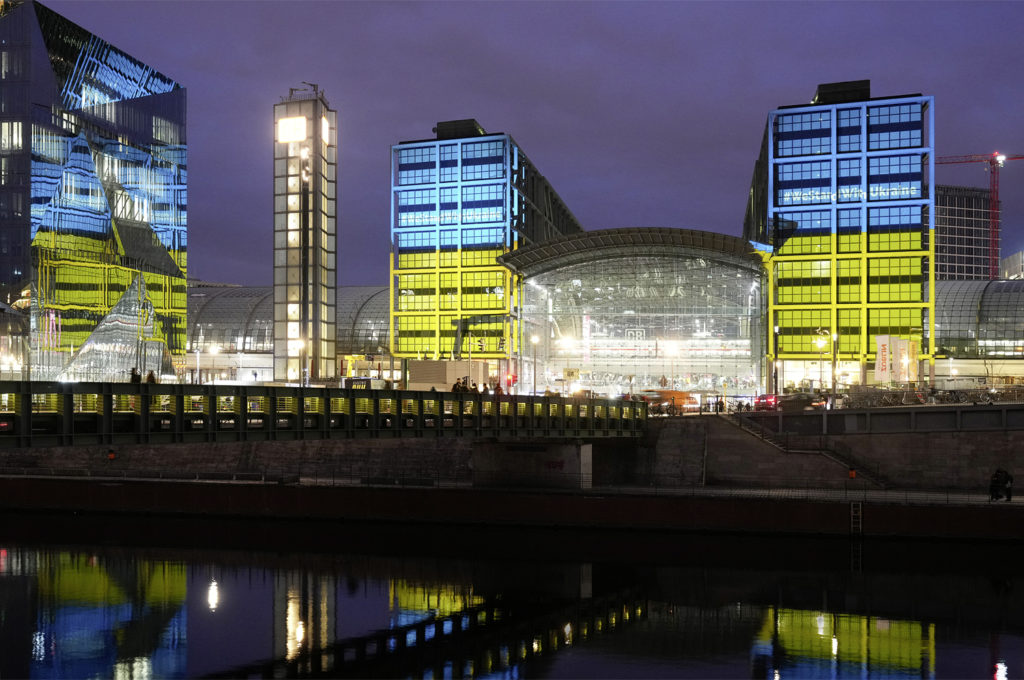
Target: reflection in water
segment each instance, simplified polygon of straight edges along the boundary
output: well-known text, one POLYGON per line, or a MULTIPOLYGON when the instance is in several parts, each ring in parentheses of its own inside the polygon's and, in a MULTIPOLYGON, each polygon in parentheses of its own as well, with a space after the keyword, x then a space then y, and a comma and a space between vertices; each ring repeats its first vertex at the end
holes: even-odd
POLYGON ((1013 590, 1013 578, 969 574, 917 574, 710 568, 695 565, 660 567, 615 563, 582 564, 558 560, 509 563, 491 560, 375 557, 108 548, 67 549, 9 544, 0 548, 0 677, 58 678, 71 677, 156 678, 291 673, 360 677, 749 677, 781 680, 855 677, 867 679, 969 677, 1024 678, 1024 593, 1013 590))

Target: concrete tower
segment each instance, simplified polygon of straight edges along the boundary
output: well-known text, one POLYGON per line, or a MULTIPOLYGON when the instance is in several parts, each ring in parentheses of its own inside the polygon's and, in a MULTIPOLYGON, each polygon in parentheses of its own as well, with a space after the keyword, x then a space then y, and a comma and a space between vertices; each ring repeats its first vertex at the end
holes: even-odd
POLYGON ((274 158, 274 380, 291 382, 323 382, 336 376, 335 310, 336 268, 336 187, 337 141, 336 116, 317 85, 305 83, 309 88, 294 88, 274 108, 275 131, 274 158))

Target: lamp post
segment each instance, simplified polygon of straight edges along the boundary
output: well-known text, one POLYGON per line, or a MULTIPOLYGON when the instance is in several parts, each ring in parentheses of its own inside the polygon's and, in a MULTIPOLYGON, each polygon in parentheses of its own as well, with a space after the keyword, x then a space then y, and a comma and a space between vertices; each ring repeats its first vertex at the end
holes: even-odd
POLYGON ((530 340, 532 348, 532 372, 533 384, 532 393, 535 397, 537 390, 537 383, 536 378, 537 370, 536 349, 540 339, 538 335, 535 334, 531 336, 530 340))
MULTIPOLYGON (((823 357, 826 340, 824 335, 819 334, 819 336, 814 340, 819 352, 819 389, 824 390, 824 361, 823 357)), ((821 333, 820 328, 818 333, 821 333)))
POLYGON ((831 334, 832 344, 831 348, 832 360, 831 393, 831 406, 834 407, 836 400, 837 376, 837 363, 838 337, 838 333, 834 332, 831 334))
POLYGON ((778 354, 779 352, 779 334, 780 326, 774 325, 773 346, 772 371, 772 388, 771 392, 776 394, 781 393, 779 386, 779 370, 780 362, 778 354))

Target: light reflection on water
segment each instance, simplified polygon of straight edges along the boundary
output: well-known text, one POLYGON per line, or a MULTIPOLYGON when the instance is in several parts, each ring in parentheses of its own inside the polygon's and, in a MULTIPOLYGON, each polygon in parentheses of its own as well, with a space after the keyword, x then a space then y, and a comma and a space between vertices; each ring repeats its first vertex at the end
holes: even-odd
POLYGON ((1024 592, 1003 575, 798 571, 625 563, 573 563, 562 559, 505 561, 462 559, 189 550, 183 558, 179 551, 143 548, 69 547, 7 543, 0 552, 0 677, 186 678, 213 673, 253 672, 265 660, 292 661, 299 672, 321 669, 333 675, 396 677, 485 677, 846 678, 1024 678, 1024 592))

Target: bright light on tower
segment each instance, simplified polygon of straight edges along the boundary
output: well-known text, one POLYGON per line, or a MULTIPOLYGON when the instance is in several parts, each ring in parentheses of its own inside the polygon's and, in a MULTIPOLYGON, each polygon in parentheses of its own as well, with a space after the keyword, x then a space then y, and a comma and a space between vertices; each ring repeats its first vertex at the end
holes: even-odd
POLYGON ((301 116, 296 117, 282 118, 278 120, 277 139, 278 143, 287 143, 303 141, 307 139, 308 135, 308 121, 306 117, 301 116))

